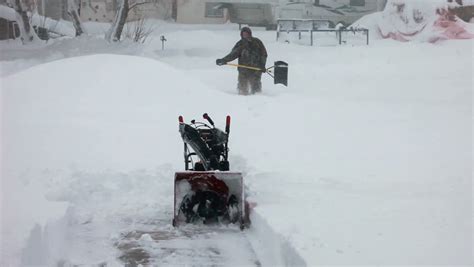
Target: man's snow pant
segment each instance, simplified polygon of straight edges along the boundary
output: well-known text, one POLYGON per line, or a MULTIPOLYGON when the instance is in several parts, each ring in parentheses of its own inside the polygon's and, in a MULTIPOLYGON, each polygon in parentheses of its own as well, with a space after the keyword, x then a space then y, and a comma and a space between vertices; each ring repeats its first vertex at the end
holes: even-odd
POLYGON ((261 79, 262 73, 261 71, 257 71, 246 69, 239 69, 238 82, 238 88, 239 94, 244 95, 259 93, 262 91, 261 86, 261 79))

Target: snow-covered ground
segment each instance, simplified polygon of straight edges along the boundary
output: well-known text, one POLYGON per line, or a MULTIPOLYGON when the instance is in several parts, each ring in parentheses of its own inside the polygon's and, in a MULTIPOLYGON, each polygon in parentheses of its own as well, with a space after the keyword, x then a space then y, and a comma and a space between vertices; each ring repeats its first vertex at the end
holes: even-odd
POLYGON ((374 13, 363 17, 350 26, 358 28, 360 27, 368 29, 377 38, 389 38, 404 42, 413 41, 429 42, 434 43, 440 41, 451 39, 474 39, 474 24, 466 22, 452 15, 452 13, 448 10, 460 7, 459 2, 463 3, 465 7, 474 5, 474 0, 453 1, 449 0, 388 0, 383 11, 374 13))
POLYGON ((449 41, 432 44, 373 40, 370 45, 315 47, 275 42, 275 33, 254 28, 254 35, 263 40, 269 52, 269 62, 284 60, 290 64, 289 86, 274 85, 270 77, 263 77, 263 95, 241 96, 236 94, 236 69, 215 66, 215 59, 226 55, 239 37, 236 25, 181 25, 161 23, 157 26, 152 41, 140 46, 128 43, 110 44, 95 36, 53 41, 46 45, 22 47, 11 41, 0 43, 1 77, 1 167, 1 266, 106 263, 111 266, 137 262, 156 264, 289 266, 358 265, 472 265, 472 132, 473 44, 471 40, 449 41), (172 229, 171 223, 173 204, 173 173, 182 170, 182 143, 178 131, 178 116, 182 114, 187 121, 200 116, 207 111, 221 127, 227 114, 233 117, 230 141, 231 169, 243 172, 248 199, 257 204, 251 215, 252 227, 242 233, 232 227, 172 229), (161 50, 160 34, 166 36, 165 50, 161 50))

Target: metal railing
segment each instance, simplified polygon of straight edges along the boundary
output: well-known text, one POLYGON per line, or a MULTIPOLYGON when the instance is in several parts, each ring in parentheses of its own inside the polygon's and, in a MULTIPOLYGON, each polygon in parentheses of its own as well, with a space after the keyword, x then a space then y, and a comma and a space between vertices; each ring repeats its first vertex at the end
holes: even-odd
POLYGON ((331 28, 331 22, 327 20, 297 19, 278 19, 277 22, 277 41, 279 40, 281 33, 298 32, 299 39, 303 38, 302 37, 302 33, 307 32, 310 34, 310 42, 312 47, 314 43, 313 32, 334 32, 337 38, 340 46, 343 42, 342 37, 342 32, 351 32, 355 34, 357 32, 362 32, 366 37, 366 44, 369 45, 369 30, 364 28, 346 28, 342 27, 337 29, 335 28, 331 28))

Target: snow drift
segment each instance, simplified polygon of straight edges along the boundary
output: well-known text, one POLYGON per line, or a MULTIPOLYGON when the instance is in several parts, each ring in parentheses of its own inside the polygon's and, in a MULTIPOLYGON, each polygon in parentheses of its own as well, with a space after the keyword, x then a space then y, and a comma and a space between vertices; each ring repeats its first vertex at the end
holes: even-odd
MULTIPOLYGON (((81 169, 94 170, 121 166, 126 169, 142 166, 154 166, 157 161, 169 162, 170 158, 180 159, 179 145, 173 146, 173 139, 179 144, 177 129, 172 127, 160 130, 160 123, 149 123, 159 117, 176 122, 178 109, 187 115, 186 108, 196 109, 192 99, 207 89, 201 84, 182 80, 182 73, 158 61, 139 57, 108 55, 98 55, 60 60, 40 65, 2 79, 1 103, 2 115, 2 210, 2 259, 6 260, 5 264, 19 265, 17 261, 9 262, 8 259, 21 259, 21 251, 32 229, 38 235, 46 225, 64 217, 69 203, 74 204, 73 193, 67 197, 47 199, 45 195, 56 189, 39 177, 52 177, 42 171, 44 166, 55 166, 69 170, 75 163, 81 169), (138 158, 136 162, 126 158, 132 154, 138 158), (164 146, 156 143, 157 140, 167 140, 164 146), (130 142, 131 139, 145 141, 140 143, 130 142), (185 94, 190 97, 185 99, 180 97, 185 94), (28 175, 28 170, 33 171, 34 175, 28 175), (131 76, 131 70, 138 71, 131 76), (41 170, 37 174, 32 170, 41 170)), ((85 192, 79 199, 90 197, 90 192, 85 192)))
MULTIPOLYGON (((386 5, 384 11, 368 15, 353 24, 352 26, 368 28, 375 37, 387 39, 388 38, 404 42, 411 41, 417 41, 434 43, 441 40, 456 39, 470 39, 474 38, 474 26, 461 20, 454 15, 453 8, 460 7, 459 1, 441 0, 389 0, 386 5)), ((474 4, 468 1, 464 1, 468 4, 474 4)))

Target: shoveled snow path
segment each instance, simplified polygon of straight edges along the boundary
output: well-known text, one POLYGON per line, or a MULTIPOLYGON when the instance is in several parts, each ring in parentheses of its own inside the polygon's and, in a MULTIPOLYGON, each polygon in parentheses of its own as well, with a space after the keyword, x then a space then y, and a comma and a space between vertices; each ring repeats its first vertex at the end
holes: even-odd
POLYGON ((173 212, 172 170, 167 166, 161 166, 154 172, 141 171, 127 172, 108 171, 104 172, 46 172, 42 174, 44 180, 49 180, 49 188, 55 188, 48 197, 56 200, 69 202, 70 206, 64 218, 58 222, 48 224, 44 231, 31 232, 27 248, 22 256, 27 262, 37 262, 44 258, 44 253, 40 255, 41 246, 49 246, 49 256, 71 265, 110 266, 122 265, 133 266, 140 264, 155 266, 227 266, 231 265, 250 266, 262 266, 248 239, 246 231, 241 231, 237 225, 217 225, 213 226, 201 225, 187 225, 175 228, 171 225, 173 212))
POLYGON ((227 266, 231 265, 246 266, 262 266, 246 237, 245 232, 241 231, 236 227, 193 225, 185 226, 178 229, 171 229, 167 227, 140 225, 140 230, 134 230, 127 233, 123 233, 123 237, 117 242, 117 246, 121 253, 120 259, 127 264, 135 265, 138 264, 144 264, 172 266, 182 265, 187 266, 227 266))

